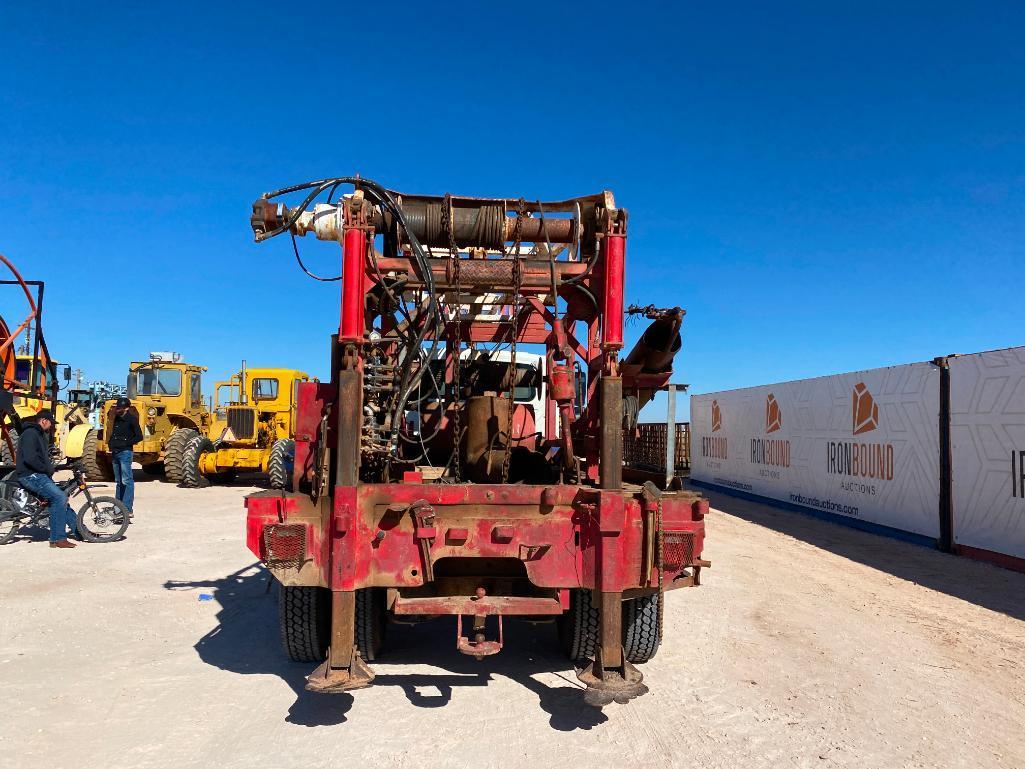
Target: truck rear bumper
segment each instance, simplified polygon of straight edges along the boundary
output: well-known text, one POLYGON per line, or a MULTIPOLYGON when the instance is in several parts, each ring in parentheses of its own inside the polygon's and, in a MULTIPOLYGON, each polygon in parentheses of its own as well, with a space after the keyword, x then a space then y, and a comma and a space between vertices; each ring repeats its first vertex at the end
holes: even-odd
MULTIPOLYGON (((696 582, 692 575, 676 578, 689 567, 700 570, 707 502, 695 493, 664 494, 660 511, 635 491, 602 491, 571 486, 513 486, 411 484, 370 484, 358 487, 338 487, 333 498, 314 505, 306 495, 262 492, 247 497, 247 545, 284 584, 321 586, 346 591, 370 587, 396 588, 413 600, 426 600, 423 590, 467 602, 487 570, 476 573, 471 558, 506 564, 539 591, 582 588, 619 592, 685 586, 696 582), (661 581, 657 566, 661 554, 661 581)), ((413 611, 409 613, 453 613, 438 605, 439 611, 413 611)), ((504 592, 488 586, 489 599, 504 592)))
POLYGON ((479 616, 502 615, 513 616, 558 615, 566 609, 558 598, 511 597, 505 596, 450 596, 415 598, 404 598, 400 596, 394 600, 391 608, 396 615, 456 615, 479 616))

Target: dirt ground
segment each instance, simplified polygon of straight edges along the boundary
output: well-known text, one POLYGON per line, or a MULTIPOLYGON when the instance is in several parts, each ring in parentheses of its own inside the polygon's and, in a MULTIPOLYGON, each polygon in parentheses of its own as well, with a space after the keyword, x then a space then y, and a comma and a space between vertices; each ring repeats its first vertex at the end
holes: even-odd
POLYGON ((346 696, 312 695, 302 689, 309 666, 287 662, 279 647, 275 598, 267 577, 244 547, 242 498, 252 487, 182 490, 156 481, 137 483, 137 518, 123 542, 50 551, 42 531, 0 549, 0 767, 283 767, 360 766, 545 767, 554 765, 724 767, 1025 767, 1025 576, 732 498, 713 494, 706 554, 713 562, 700 589, 674 591, 667 600, 665 643, 656 659, 642 668, 652 691, 629 705, 595 710, 582 704, 577 680, 558 650, 553 627, 509 624, 506 651, 480 663, 454 650, 454 620, 392 628, 374 687, 346 696))

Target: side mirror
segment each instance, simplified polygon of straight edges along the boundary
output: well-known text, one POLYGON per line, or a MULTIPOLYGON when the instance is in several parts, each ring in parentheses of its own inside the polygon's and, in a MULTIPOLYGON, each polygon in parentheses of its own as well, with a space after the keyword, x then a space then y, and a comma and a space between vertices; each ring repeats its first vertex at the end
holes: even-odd
POLYGON ((70 365, 65 365, 62 370, 62 375, 65 383, 70 382, 72 374, 72 370, 70 365))

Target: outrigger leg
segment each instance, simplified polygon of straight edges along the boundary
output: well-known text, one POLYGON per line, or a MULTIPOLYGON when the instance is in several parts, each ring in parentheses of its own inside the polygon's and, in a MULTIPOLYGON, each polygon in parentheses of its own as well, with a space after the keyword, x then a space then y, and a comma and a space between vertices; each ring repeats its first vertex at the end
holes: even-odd
POLYGON ((355 591, 332 591, 331 642, 326 660, 307 679, 306 690, 324 693, 340 693, 369 686, 376 675, 362 659, 355 643, 355 591))
POLYGON ((578 671, 577 678, 587 686, 584 698, 586 704, 599 707, 613 703, 626 704, 629 700, 648 692, 648 687, 642 683, 643 676, 639 670, 627 660, 622 647, 622 592, 600 592, 600 637, 594 660, 578 671))

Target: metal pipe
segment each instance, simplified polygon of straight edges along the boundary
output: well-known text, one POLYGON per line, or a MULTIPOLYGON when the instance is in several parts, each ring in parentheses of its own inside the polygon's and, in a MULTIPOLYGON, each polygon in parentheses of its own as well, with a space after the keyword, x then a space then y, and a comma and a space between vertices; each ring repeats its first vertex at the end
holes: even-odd
POLYGON ((667 490, 672 488, 672 483, 675 476, 676 452, 676 420, 675 416, 676 396, 676 385, 669 384, 667 394, 667 415, 666 420, 667 428, 665 481, 667 490))
POLYGON ((663 373, 672 370, 672 363, 682 346, 680 332, 684 311, 677 307, 662 317, 656 318, 645 330, 624 361, 627 366, 640 364, 644 373, 663 373))
MULTIPOLYGON (((494 291, 511 291, 515 286, 513 267, 514 263, 511 258, 477 259, 460 258, 459 287, 466 289, 486 289, 494 291)), ((520 258, 519 265, 520 270, 519 283, 522 289, 546 293, 551 291, 551 261, 537 258, 520 258)), ((407 279, 404 284, 406 288, 418 288, 424 285, 423 277, 414 262, 407 258, 378 258, 378 267, 383 273, 395 271, 403 274, 407 279)), ((454 288, 456 284, 454 260, 447 258, 434 258, 427 261, 434 279, 436 289, 454 288)), ((555 264, 557 279, 560 284, 583 273, 586 269, 586 265, 574 262, 557 262, 555 264)))
POLYGON ((600 380, 601 440, 599 459, 600 487, 604 489, 620 489, 622 485, 623 430, 622 425, 623 408, 622 397, 622 379, 617 376, 603 375, 600 380))

